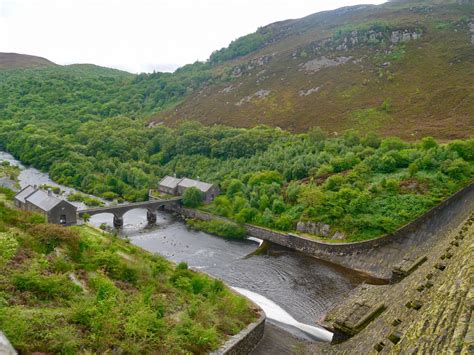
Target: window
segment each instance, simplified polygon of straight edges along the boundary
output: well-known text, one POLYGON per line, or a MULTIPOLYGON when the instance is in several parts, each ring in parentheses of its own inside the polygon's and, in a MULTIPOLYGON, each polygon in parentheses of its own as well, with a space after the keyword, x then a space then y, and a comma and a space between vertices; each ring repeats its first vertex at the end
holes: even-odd
POLYGON ((66 215, 60 215, 59 224, 64 225, 66 225, 67 221, 66 219, 66 215))

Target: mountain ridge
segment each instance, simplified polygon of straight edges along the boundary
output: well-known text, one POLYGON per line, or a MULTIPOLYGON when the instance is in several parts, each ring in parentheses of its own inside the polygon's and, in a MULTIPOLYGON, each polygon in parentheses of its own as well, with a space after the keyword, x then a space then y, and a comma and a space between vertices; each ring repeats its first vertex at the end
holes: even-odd
MULTIPOLYGON (((413 140, 429 135, 443 141, 474 136, 474 1, 403 0, 388 2, 382 5, 358 5, 312 14, 299 19, 284 20, 261 27, 255 32, 239 38, 211 54, 207 61, 185 65, 172 73, 133 74, 89 64, 56 65, 44 58, 15 54, 23 59, 40 58, 39 68, 33 60, 24 65, 18 60, 18 68, 30 67, 32 72, 6 74, 3 69, 4 78, 30 92, 28 82, 35 78, 52 81, 47 90, 55 90, 56 78, 67 85, 70 97, 79 98, 81 90, 88 90, 83 75, 92 80, 102 80, 107 76, 115 85, 106 87, 135 104, 130 106, 116 97, 104 102, 94 113, 100 112, 104 115, 127 114, 144 118, 149 125, 163 124, 173 126, 185 120, 197 120, 207 125, 220 124, 238 127, 252 127, 261 124, 280 127, 293 132, 304 132, 312 127, 318 127, 337 136, 350 129, 413 140)), ((50 92, 39 91, 40 96, 50 97, 50 92)))
POLYGON ((199 90, 188 94, 180 104, 152 119, 153 123, 174 125, 183 120, 194 119, 207 124, 227 124, 233 126, 251 127, 260 124, 267 124, 298 132, 317 126, 335 134, 351 128, 363 131, 374 131, 385 136, 394 134, 413 141, 429 134, 443 140, 473 136, 474 89, 473 70, 474 46, 470 39, 474 21, 474 8, 471 2, 466 5, 453 1, 400 1, 377 5, 360 5, 314 14, 295 20, 282 21, 262 27, 255 33, 236 40, 228 47, 217 52, 224 59, 232 55, 236 48, 242 48, 244 55, 218 61, 214 58, 214 71, 222 73, 223 80, 207 84, 199 90), (242 42, 253 41, 247 49, 242 42), (244 50, 259 47, 246 54, 244 50), (254 44, 262 35, 264 40, 254 44))
POLYGON ((57 64, 45 58, 38 56, 16 53, 4 52, 0 52, 0 69, 12 69, 27 68, 50 67, 57 66, 57 64))

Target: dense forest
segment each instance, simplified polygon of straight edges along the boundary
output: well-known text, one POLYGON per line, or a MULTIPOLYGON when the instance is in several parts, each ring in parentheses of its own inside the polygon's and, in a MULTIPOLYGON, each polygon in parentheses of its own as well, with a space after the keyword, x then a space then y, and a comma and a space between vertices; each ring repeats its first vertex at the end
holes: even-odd
POLYGON ((22 353, 56 353, 60 354, 121 352, 133 354, 144 353, 157 353, 180 354, 189 353, 204 354, 216 349, 230 336, 236 334, 257 316, 248 301, 226 288, 222 282, 188 269, 186 264, 173 265, 162 257, 149 254, 120 239, 85 226, 68 228, 43 223, 41 216, 9 208, 10 201, 5 200, 5 193, 11 197, 11 192, 1 189, 0 194, 0 313, 0 328, 8 337, 14 347, 22 353))
POLYGON ((394 230, 422 213, 470 181, 474 171, 474 139, 441 144, 428 137, 417 143, 409 143, 396 138, 380 138, 372 133, 365 135, 350 130, 342 135, 328 135, 316 127, 303 134, 293 134, 278 128, 258 126, 251 129, 235 128, 218 125, 208 127, 192 121, 186 121, 174 128, 158 125, 150 126, 146 119, 152 113, 175 104, 189 91, 193 91, 213 80, 225 80, 223 76, 214 77, 209 63, 196 63, 183 67, 173 74, 161 73, 134 75, 115 70, 86 65, 50 68, 0 71, 0 148, 12 153, 23 162, 48 172, 55 181, 110 200, 135 201, 147 199, 149 190, 165 175, 194 177, 219 184, 223 193, 214 203, 203 208, 241 223, 246 222, 286 231, 295 230, 298 222, 322 223, 331 227, 331 236, 337 235, 338 239, 357 240, 371 238, 394 230))
MULTIPOLYGON (((0 133, 1 148, 10 151, 26 163, 49 172, 56 181, 104 198, 133 201, 146 199, 148 191, 165 175, 196 177, 219 184, 224 193, 205 209, 235 220, 287 231, 294 230, 298 221, 322 222, 346 236, 347 240, 367 239, 392 231, 425 211, 473 179, 474 139, 441 145, 429 137, 418 143, 408 143, 396 138, 381 139, 374 134, 363 136, 354 131, 347 131, 343 136, 329 137, 317 127, 304 134, 292 134, 277 128, 258 126, 252 129, 240 129, 216 125, 209 128, 190 120, 174 128, 162 126, 148 127, 139 114, 147 112, 146 105, 138 109, 135 117, 113 116, 114 110, 105 112, 99 108, 105 105, 98 101, 89 102, 82 86, 73 90, 67 87, 67 80, 46 76, 57 83, 40 90, 45 81, 38 81, 38 86, 28 84, 27 101, 24 105, 17 88, 6 91, 3 83, 4 101, 1 112, 0 133), (62 87, 66 96, 72 95, 76 100, 55 104, 50 101, 63 96, 57 92, 62 87)), ((100 86, 105 79, 90 82, 100 86)), ((105 95, 104 90, 96 89, 97 95, 105 95)))

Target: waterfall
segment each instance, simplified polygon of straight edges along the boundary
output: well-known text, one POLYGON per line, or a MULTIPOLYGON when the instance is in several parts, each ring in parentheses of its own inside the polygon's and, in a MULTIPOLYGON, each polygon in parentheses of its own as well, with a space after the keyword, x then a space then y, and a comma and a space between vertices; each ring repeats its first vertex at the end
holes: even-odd
POLYGON ((333 334, 325 329, 319 327, 313 326, 299 322, 296 320, 282 308, 272 301, 261 295, 251 291, 237 287, 232 287, 234 290, 250 299, 253 302, 263 309, 268 319, 287 325, 291 326, 298 329, 310 337, 318 341, 331 342, 333 334))

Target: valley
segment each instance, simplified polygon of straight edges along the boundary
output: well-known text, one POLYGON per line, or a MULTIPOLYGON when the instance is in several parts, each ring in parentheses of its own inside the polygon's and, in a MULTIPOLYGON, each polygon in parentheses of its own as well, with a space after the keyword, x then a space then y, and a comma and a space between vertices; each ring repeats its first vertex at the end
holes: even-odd
POLYGON ((395 353, 452 352, 469 353, 473 350, 471 296, 473 219, 474 134, 474 4, 468 0, 393 0, 380 5, 356 5, 265 25, 213 52, 207 60, 185 65, 171 73, 158 72, 135 74, 91 64, 59 65, 43 57, 0 52, 0 353, 3 345, 2 331, 19 353, 227 353, 395 353), (78 218, 78 226, 66 227, 46 223, 45 217, 13 203, 14 191, 29 185, 48 190, 47 196, 69 200, 78 218), (194 188, 161 192, 158 186, 165 176, 172 180, 189 179, 194 188), (207 194, 195 186, 205 184, 214 188, 207 194))

